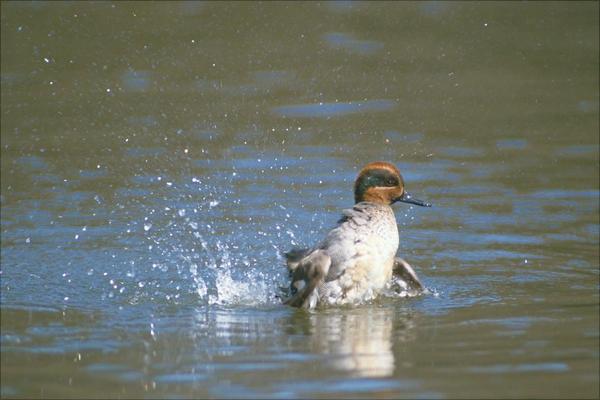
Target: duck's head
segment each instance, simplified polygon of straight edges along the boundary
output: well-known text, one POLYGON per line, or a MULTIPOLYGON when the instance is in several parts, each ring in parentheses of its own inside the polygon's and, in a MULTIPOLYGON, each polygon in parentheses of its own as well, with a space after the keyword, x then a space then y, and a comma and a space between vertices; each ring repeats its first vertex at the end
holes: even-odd
POLYGON ((373 162, 366 165, 360 172, 354 184, 354 194, 356 203, 364 201, 388 205, 398 202, 402 202, 431 208, 431 204, 413 198, 404 188, 404 181, 398 169, 393 164, 385 162, 373 162))

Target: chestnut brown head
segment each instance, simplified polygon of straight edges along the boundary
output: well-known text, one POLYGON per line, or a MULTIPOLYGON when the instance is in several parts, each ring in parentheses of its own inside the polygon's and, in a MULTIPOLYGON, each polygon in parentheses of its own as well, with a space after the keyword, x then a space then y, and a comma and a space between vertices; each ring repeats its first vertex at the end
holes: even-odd
POLYGON ((393 164, 385 162, 372 162, 365 166, 360 172, 354 184, 354 194, 356 204, 363 201, 389 205, 398 202, 403 202, 431 208, 431 204, 413 198, 405 191, 403 179, 399 171, 393 164))

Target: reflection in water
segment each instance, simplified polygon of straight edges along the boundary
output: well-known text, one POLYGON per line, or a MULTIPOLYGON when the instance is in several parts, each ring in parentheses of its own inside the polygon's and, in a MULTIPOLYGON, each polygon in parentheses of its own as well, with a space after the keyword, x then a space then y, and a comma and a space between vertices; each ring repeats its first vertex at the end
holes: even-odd
POLYGON ((395 361, 392 349, 392 339, 403 342, 412 338, 411 332, 415 325, 410 319, 402 321, 403 328, 393 336, 393 320, 398 317, 391 308, 374 308, 370 307, 356 309, 349 312, 332 311, 310 315, 311 344, 320 353, 328 356, 328 363, 337 370, 351 373, 359 377, 387 377, 393 374, 395 366, 395 361))

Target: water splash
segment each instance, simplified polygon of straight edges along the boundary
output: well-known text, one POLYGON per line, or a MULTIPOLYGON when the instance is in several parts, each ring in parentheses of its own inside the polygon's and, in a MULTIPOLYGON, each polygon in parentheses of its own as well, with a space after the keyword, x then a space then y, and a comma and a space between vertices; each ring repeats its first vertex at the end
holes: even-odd
MULTIPOLYGON (((154 204, 147 206, 141 224, 148 253, 145 257, 158 278, 136 287, 137 297, 161 298, 177 302, 187 301, 207 305, 262 305, 279 303, 276 295, 285 275, 278 249, 285 245, 286 236, 279 231, 265 232, 259 229, 248 230, 248 225, 264 224, 263 218, 254 220, 236 207, 236 194, 231 185, 216 186, 194 177, 191 185, 175 181, 165 189, 170 192, 161 197, 155 194, 154 198, 162 198, 170 204, 154 204), (194 202, 195 192, 202 192, 202 200, 194 202), (236 224, 235 220, 244 218, 248 220, 244 225, 236 224)), ((280 218, 281 210, 278 206, 271 217, 280 218)))

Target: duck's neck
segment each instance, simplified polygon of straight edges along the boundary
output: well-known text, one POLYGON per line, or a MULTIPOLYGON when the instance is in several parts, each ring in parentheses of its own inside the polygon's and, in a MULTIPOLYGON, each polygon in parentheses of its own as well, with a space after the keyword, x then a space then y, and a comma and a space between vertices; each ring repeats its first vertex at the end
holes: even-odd
POLYGON ((368 190, 360 195, 357 193, 355 193, 355 203, 364 202, 369 202, 377 204, 389 206, 391 203, 388 194, 380 191, 368 190))

